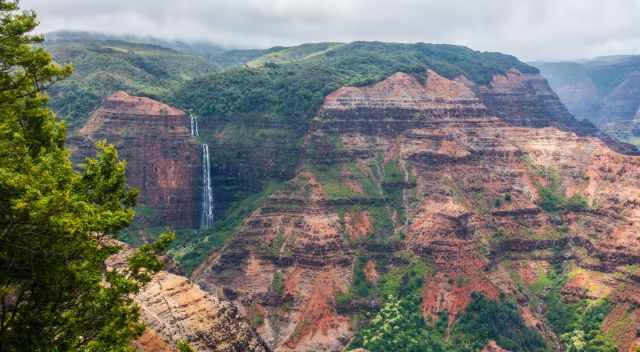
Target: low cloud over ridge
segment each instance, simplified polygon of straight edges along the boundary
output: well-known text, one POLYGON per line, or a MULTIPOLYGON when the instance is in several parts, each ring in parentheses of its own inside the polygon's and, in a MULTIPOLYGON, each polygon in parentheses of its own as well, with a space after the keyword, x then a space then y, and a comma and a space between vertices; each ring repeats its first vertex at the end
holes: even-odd
POLYGON ((640 54, 640 0, 515 0, 470 1, 466 0, 402 0, 388 1, 366 0, 203 0, 22 0, 21 8, 37 10, 42 24, 39 31, 70 30, 83 30, 119 34, 151 35, 155 37, 188 40, 203 40, 234 47, 268 47, 276 45, 293 45, 305 42, 371 40, 406 42, 427 42, 461 44, 475 49, 511 53, 525 60, 555 60, 618 54, 640 54))

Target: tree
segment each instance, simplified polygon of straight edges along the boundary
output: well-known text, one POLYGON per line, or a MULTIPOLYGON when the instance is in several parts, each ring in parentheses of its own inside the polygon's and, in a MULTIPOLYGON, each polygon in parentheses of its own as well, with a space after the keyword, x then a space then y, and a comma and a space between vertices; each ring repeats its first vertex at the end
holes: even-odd
POLYGON ((145 245, 129 258, 127 266, 114 270, 105 266, 105 260, 119 251, 118 245, 109 239, 131 222, 137 193, 125 186, 125 162, 119 160, 115 148, 101 143, 95 159, 88 159, 78 171, 74 170, 64 145, 66 134, 64 126, 47 107, 47 97, 44 91, 52 84, 71 74, 71 67, 54 65, 49 54, 38 45, 44 38, 29 34, 38 24, 34 12, 20 11, 16 1, 0 0, 0 351, 117 351, 128 350, 130 340, 140 334, 145 327, 139 322, 139 312, 131 297, 162 267, 155 254, 167 247, 173 237, 165 233, 157 243, 145 245))
POLYGON ((445 351, 444 347, 439 338, 434 332, 427 329, 420 312, 415 310, 415 305, 405 300, 390 296, 383 307, 353 341, 350 347, 355 348, 361 347, 371 352, 384 351, 419 352, 436 352, 445 351))

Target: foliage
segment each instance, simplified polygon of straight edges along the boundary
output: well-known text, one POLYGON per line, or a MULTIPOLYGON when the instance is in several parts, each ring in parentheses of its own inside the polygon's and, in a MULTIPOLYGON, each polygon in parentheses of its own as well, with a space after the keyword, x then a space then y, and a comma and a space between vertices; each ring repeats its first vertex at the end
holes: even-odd
POLYGON ((179 265, 184 272, 189 274, 214 250, 226 243, 240 227, 245 219, 256 209, 260 207, 266 200, 270 194, 281 186, 273 183, 268 185, 260 192, 244 195, 237 200, 233 202, 222 218, 218 219, 210 229, 198 231, 179 231, 178 239, 169 249, 168 253, 179 265))
POLYGON ((355 296, 364 297, 368 297, 373 286, 367 279, 365 273, 365 269, 367 261, 365 257, 359 255, 354 262, 352 285, 351 290, 355 296))
POLYGON ((408 266, 393 268, 382 276, 379 283, 379 288, 380 296, 384 298, 389 296, 402 297, 413 295, 420 295, 425 273, 429 271, 428 265, 419 260, 417 260, 408 266))
POLYGON ((443 311, 435 322, 427 322, 423 320, 421 307, 423 284, 426 274, 432 271, 428 265, 418 258, 408 257, 408 264, 395 267, 384 274, 378 281, 377 285, 368 288, 368 294, 382 298, 384 304, 382 309, 374 315, 355 337, 349 348, 362 347, 373 352, 390 350, 409 351, 452 351, 457 352, 478 351, 486 345, 489 340, 496 340, 499 345, 512 351, 542 351, 546 349, 544 341, 538 333, 525 325, 515 304, 503 298, 499 301, 493 301, 478 293, 472 293, 472 301, 464 312, 460 315, 448 331, 448 314, 443 311))
POLYGON ((302 123, 313 115, 322 102, 325 95, 343 85, 361 85, 378 81, 398 71, 424 76, 425 69, 430 68, 449 78, 463 74, 472 80, 481 83, 488 83, 493 75, 515 68, 528 73, 538 71, 511 56, 495 53, 477 52, 461 46, 428 44, 394 44, 374 42, 356 42, 340 46, 311 57, 286 64, 271 64, 256 68, 244 67, 193 80, 177 91, 175 102, 182 106, 192 109, 200 115, 207 118, 232 115, 253 114, 260 119, 274 119, 302 123))
POLYGON ((400 167, 399 163, 396 159, 392 159, 384 163, 384 182, 393 184, 394 183, 400 183, 404 182, 405 178, 404 177, 404 173, 400 167))
POLYGON ((336 305, 340 311, 347 308, 351 301, 355 298, 366 298, 375 293, 373 290, 374 286, 366 279, 365 269, 367 261, 366 257, 360 255, 355 258, 353 265, 352 283, 350 289, 346 292, 338 293, 336 297, 336 305))
POLYGON ((280 297, 283 295, 284 291, 284 280, 282 272, 278 271, 276 271, 273 276, 271 288, 273 293, 277 296, 280 297))
POLYGON ((550 213, 555 213, 561 211, 582 211, 588 209, 589 206, 588 201, 583 195, 576 193, 569 198, 565 196, 563 187, 561 177, 555 169, 536 166, 529 158, 524 161, 529 164, 530 168, 534 170, 538 176, 544 177, 546 185, 534 180, 534 184, 537 189, 539 197, 538 204, 542 209, 550 213))
POLYGON ((215 68, 203 58, 154 45, 133 43, 120 40, 96 40, 91 38, 58 36, 47 40, 43 46, 52 53, 55 61, 62 63, 72 63, 75 68, 74 74, 68 79, 50 88, 51 99, 50 106, 73 127, 79 127, 99 105, 103 98, 118 90, 124 90, 132 94, 158 96, 163 96, 191 78, 215 72, 215 68))
MULTIPOLYGON (((448 77, 464 74, 471 79, 486 83, 493 75, 515 67, 524 72, 534 72, 532 68, 507 55, 477 52, 463 47, 425 44, 394 44, 358 42, 345 45, 326 45, 322 44, 292 48, 272 48, 261 59, 253 56, 257 53, 237 52, 240 56, 252 57, 257 67, 238 67, 189 81, 167 96, 168 101, 199 116, 201 135, 210 146, 212 166, 224 171, 224 175, 214 175, 213 184, 221 199, 236 199, 246 197, 269 181, 283 182, 293 177, 303 158, 304 137, 312 120, 326 95, 344 85, 362 85, 379 81, 398 71, 410 73, 423 80, 428 67, 448 77)), ((354 180, 362 185, 364 193, 355 192, 344 184, 340 168, 323 169, 318 165, 311 166, 331 199, 381 196, 380 179, 372 178, 372 173, 350 165, 344 165, 353 175, 354 180)), ((388 209, 375 208, 376 231, 381 236, 373 236, 378 242, 390 238, 389 234, 393 234, 393 223, 388 209)), ((398 205, 402 202, 401 189, 389 190, 388 195, 394 199, 394 208, 401 209, 398 205)), ((199 248, 193 248, 198 255, 188 259, 192 268, 204 257, 199 248)), ((391 164, 389 171, 398 171, 391 164)), ((390 172, 391 177, 399 176, 390 172)))
POLYGON ((517 306, 512 302, 502 299, 498 301, 490 300, 483 295, 473 292, 472 300, 464 313, 459 316, 452 334, 453 345, 460 351, 478 351, 487 344, 489 340, 495 340, 499 346, 511 351, 541 351, 545 349, 545 343, 541 336, 535 331, 526 326, 519 313, 517 306))
POLYGON ((543 294, 543 298, 546 309, 545 314, 548 321, 556 334, 560 337, 567 351, 592 351, 605 352, 617 350, 611 338, 605 335, 601 328, 603 320, 613 307, 604 299, 594 300, 584 299, 574 303, 566 303, 562 302, 561 290, 566 283, 567 277, 553 270, 534 284, 534 292, 539 295, 543 294))
POLYGON ((194 352, 193 348, 188 344, 188 342, 181 340, 176 345, 178 352, 194 352))
POLYGON ((79 171, 73 170, 68 152, 64 147, 65 127, 46 106, 47 98, 41 91, 72 73, 69 66, 61 67, 52 63, 51 55, 37 45, 43 38, 28 34, 38 25, 34 13, 19 11, 15 2, 0 0, 0 244, 0 351, 26 350, 30 351, 73 350, 91 351, 128 350, 130 340, 143 332, 143 325, 138 321, 139 312, 131 297, 162 267, 155 255, 167 247, 173 236, 164 234, 157 243, 144 246, 129 258, 128 264, 115 270, 105 268, 105 260, 119 251, 118 245, 108 240, 132 221, 136 192, 125 187, 125 163, 119 160, 115 149, 102 143, 96 159, 89 159, 79 171))
POLYGON ((371 352, 386 351, 397 351, 401 352, 408 351, 414 352, 431 351, 446 351, 439 336, 432 335, 426 328, 420 312, 416 310, 414 305, 405 300, 401 300, 393 296, 389 296, 384 306, 361 332, 355 338, 350 347, 355 348, 361 347, 371 352))
MULTIPOLYGON (((278 64, 290 63, 307 59, 317 56, 344 45, 345 44, 328 42, 326 43, 307 43, 291 47, 276 47, 269 50, 262 55, 246 63, 249 67, 254 67, 278 64)), ((226 52, 223 56, 227 56, 226 52)))

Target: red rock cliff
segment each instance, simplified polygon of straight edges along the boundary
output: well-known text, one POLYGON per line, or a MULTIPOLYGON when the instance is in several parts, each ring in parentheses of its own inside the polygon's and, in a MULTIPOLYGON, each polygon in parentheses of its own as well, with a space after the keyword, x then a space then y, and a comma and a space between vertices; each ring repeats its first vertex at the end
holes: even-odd
POLYGON ((198 147, 190 136, 190 118, 182 111, 149 98, 132 96, 120 91, 106 98, 101 107, 94 112, 86 124, 71 141, 76 150, 76 158, 91 155, 94 143, 99 140, 104 139, 117 146, 120 158, 127 160, 127 184, 140 190, 139 205, 147 226, 162 226, 167 225, 178 228, 187 228, 196 227, 198 223, 199 204, 195 202, 199 188, 199 170, 200 160, 198 147))
MULTIPOLYGON (((268 203, 251 215, 231 242, 202 265, 193 276, 208 291, 224 292, 239 303, 247 314, 260 314, 264 319, 258 330, 271 346, 280 351, 340 351, 353 335, 352 322, 336 309, 336 295, 349 289, 356 252, 368 254, 367 277, 374 279, 391 268, 380 264, 403 260, 396 252, 404 249, 432 264, 436 271, 424 275, 423 312, 427 318, 445 310, 454 318, 469 303, 471 292, 478 291, 496 299, 502 291, 522 298, 522 315, 526 322, 553 340, 541 317, 527 307, 527 292, 521 292, 513 277, 533 278, 558 259, 575 261, 570 277, 584 277, 568 285, 566 295, 608 297, 614 302, 636 306, 639 297, 637 280, 623 268, 640 264, 640 157, 620 154, 611 145, 576 125, 541 76, 524 75, 516 71, 494 77, 489 85, 479 86, 462 77, 450 81, 429 70, 424 84, 411 75, 399 73, 368 87, 344 87, 327 96, 307 138, 307 162, 285 190, 272 195, 268 203), (543 174, 551 169, 559 175, 564 196, 581 195, 589 202, 589 209, 572 209, 559 215, 547 213, 538 206, 539 187, 547 182, 543 174), (274 283, 280 275, 283 279, 281 292, 274 292, 274 283), (602 290, 590 293, 596 281, 602 290)), ((619 346, 629 347, 634 341, 619 340, 619 346)))

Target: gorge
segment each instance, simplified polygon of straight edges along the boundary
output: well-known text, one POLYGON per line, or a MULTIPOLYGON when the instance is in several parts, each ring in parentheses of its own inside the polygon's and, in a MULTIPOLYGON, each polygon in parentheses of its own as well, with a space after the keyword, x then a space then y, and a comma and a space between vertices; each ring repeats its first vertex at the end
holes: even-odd
POLYGON ((173 333, 176 313, 189 322, 201 319, 188 297, 204 297, 237 310, 237 319, 251 325, 269 348, 278 351, 342 351, 361 347, 375 351, 369 337, 379 316, 395 305, 410 307, 411 315, 421 323, 414 327, 433 350, 461 351, 492 350, 530 351, 563 350, 566 337, 580 330, 578 317, 591 311, 587 307, 604 307, 591 334, 625 352, 639 347, 640 305, 640 157, 636 149, 603 134, 591 124, 575 120, 538 72, 512 57, 476 52, 454 46, 406 45, 362 42, 322 47, 322 53, 296 62, 242 68, 195 80, 165 100, 169 103, 119 92, 110 95, 70 140, 77 159, 90 154, 93 142, 103 138, 116 145, 127 162, 128 183, 141 190, 139 235, 143 242, 160 226, 180 230, 177 243, 168 251, 177 273, 162 273, 143 295, 142 306, 163 313, 159 319, 142 314, 149 328, 146 338, 173 346, 184 337, 200 351, 216 350, 202 342, 202 325, 183 324, 179 334, 173 333), (474 321, 474 309, 511 317, 505 331, 478 336, 476 331, 490 331, 491 321, 474 321), (183 303, 160 309, 158 297, 183 303), (183 297, 171 282, 194 291, 183 297), (189 275, 192 282, 175 276, 181 271, 189 275))

